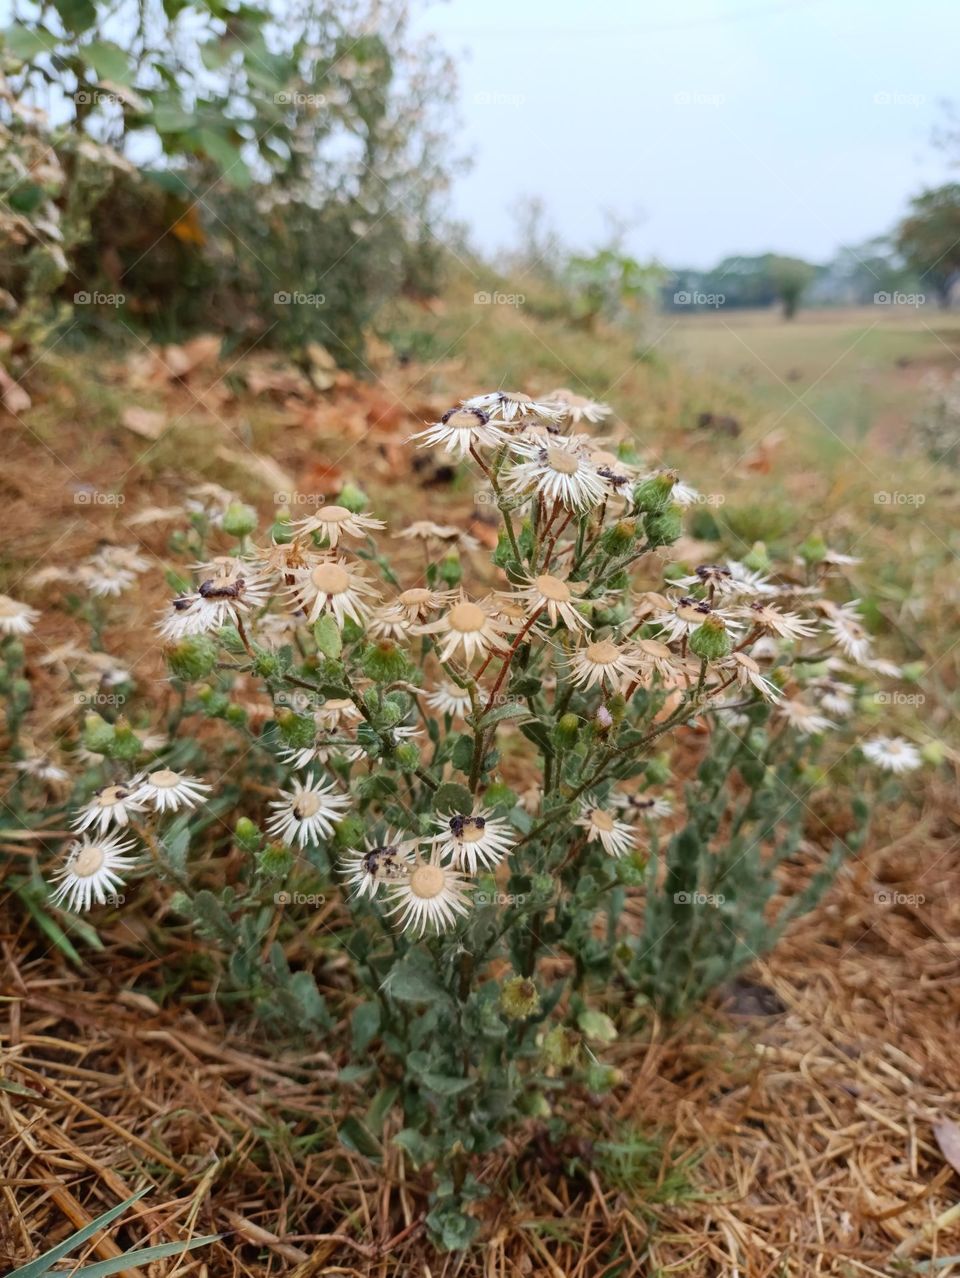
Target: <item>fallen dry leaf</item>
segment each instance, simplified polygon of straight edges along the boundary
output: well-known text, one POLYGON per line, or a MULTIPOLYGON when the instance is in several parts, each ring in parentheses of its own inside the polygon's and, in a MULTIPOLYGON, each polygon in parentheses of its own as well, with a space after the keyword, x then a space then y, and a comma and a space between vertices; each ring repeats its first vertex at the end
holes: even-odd
POLYGON ((139 435, 152 440, 157 439, 163 432, 167 424, 167 418, 163 412, 135 406, 127 406, 121 414, 121 422, 128 429, 139 435))
POLYGON ((945 1119, 933 1124, 934 1135, 941 1152, 946 1160, 956 1170, 960 1174, 960 1125, 949 1119, 945 1119))

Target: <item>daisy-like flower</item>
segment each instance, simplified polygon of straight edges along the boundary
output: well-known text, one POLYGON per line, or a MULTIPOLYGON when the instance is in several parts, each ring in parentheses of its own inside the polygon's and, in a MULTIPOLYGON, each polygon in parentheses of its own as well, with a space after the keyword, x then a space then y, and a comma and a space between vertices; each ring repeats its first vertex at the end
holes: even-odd
POLYGON ((819 689, 823 689, 820 699, 821 707, 829 713, 841 718, 846 718, 852 714, 854 707, 853 699, 855 692, 854 686, 842 682, 826 679, 814 684, 819 689))
POLYGON ((918 749, 911 743, 903 738, 878 736, 863 743, 862 750, 867 759, 884 770, 899 774, 914 770, 922 765, 922 757, 918 749))
POLYGON ((280 791, 282 798, 270 802, 269 806, 277 811, 267 822, 267 832, 287 843, 297 842, 301 847, 331 835, 335 823, 339 821, 350 804, 350 799, 337 793, 333 784, 325 785, 309 773, 303 782, 294 778, 292 791, 280 791))
POLYGON ((636 836, 632 826, 617 819, 593 800, 587 798, 582 806, 580 818, 576 821, 576 825, 587 830, 589 842, 599 841, 608 855, 619 858, 631 850, 635 846, 636 836))
POLYGON ((701 625, 707 617, 718 616, 723 620, 729 632, 735 634, 743 629, 729 612, 713 608, 707 600, 685 596, 676 601, 672 601, 669 610, 655 612, 650 620, 661 627, 661 637, 666 642, 675 642, 689 635, 701 625))
POLYGON ((862 623, 858 608, 858 599, 839 606, 827 600, 820 600, 819 606, 826 616, 825 627, 846 657, 856 663, 865 664, 869 661, 871 654, 871 640, 862 623))
POLYGON ((143 805, 134 798, 140 782, 140 778, 134 778, 124 786, 119 784, 106 786, 97 791, 86 805, 77 812, 71 824, 74 829, 81 831, 93 828, 101 835, 105 834, 111 823, 121 827, 128 826, 131 813, 138 813, 144 810, 143 805))
POLYGON ((411 540, 419 540, 426 543, 435 542, 445 545, 454 543, 462 550, 476 550, 480 543, 470 534, 454 525, 440 525, 428 520, 420 520, 413 523, 398 533, 392 534, 396 539, 411 540))
POLYGON ((779 714, 785 719, 792 728, 804 736, 815 735, 836 728, 836 724, 821 714, 817 708, 797 699, 789 699, 781 702, 777 709, 779 714))
MULTIPOLYGON (((35 755, 16 762, 14 766, 18 770, 29 776, 53 785, 59 785, 69 780, 69 773, 64 769, 51 761, 48 757, 41 755, 35 755)), ((100 762, 100 756, 96 757, 100 762)))
POLYGON ((470 697, 466 691, 445 680, 434 690, 426 694, 424 700, 431 709, 454 718, 463 718, 471 709, 470 697))
POLYGON ((403 591, 393 602, 402 610, 411 623, 421 623, 426 621, 428 617, 450 602, 455 596, 453 591, 438 591, 423 587, 415 587, 403 591))
POLYGON ((299 535, 315 533, 322 534, 327 540, 331 549, 335 549, 341 539, 346 536, 360 540, 370 532, 374 532, 385 527, 384 521, 362 514, 357 514, 342 506, 336 505, 323 505, 312 514, 302 520, 296 521, 294 527, 299 535))
POLYGON ((216 527, 221 526, 225 512, 237 499, 235 494, 214 483, 203 483, 190 488, 183 506, 188 514, 200 516, 216 527))
POLYGON ((144 803, 161 813, 168 811, 175 812, 182 808, 191 809, 204 800, 206 793, 213 787, 199 779, 168 768, 162 768, 146 774, 131 797, 135 803, 144 803))
POLYGON ((755 601, 733 611, 734 615, 744 618, 751 627, 759 627, 764 631, 789 640, 816 635, 816 627, 795 613, 782 611, 766 603, 755 601))
POLYGON ((301 770, 317 763, 326 764, 333 756, 351 763, 365 756, 365 750, 351 738, 345 739, 332 732, 318 729, 313 744, 302 748, 293 747, 280 751, 278 755, 280 761, 296 770, 301 770))
POLYGON ((382 639, 403 640, 409 636, 414 625, 407 613, 399 604, 393 602, 373 609, 370 614, 367 625, 367 633, 371 638, 382 639))
POLYGON ((606 483, 586 455, 584 448, 585 437, 574 436, 567 438, 559 437, 547 443, 517 441, 515 445, 518 453, 525 459, 514 466, 507 481, 507 489, 511 494, 520 495, 535 491, 547 501, 557 503, 572 511, 582 511, 601 504, 607 495, 606 483))
POLYGON ((575 604, 577 599, 587 588, 588 582, 570 582, 549 574, 540 574, 527 579, 527 584, 516 592, 516 598, 521 599, 526 603, 530 615, 545 612, 552 626, 561 624, 572 630, 590 630, 590 624, 577 610, 575 604))
POLYGON ((221 557, 207 564, 196 565, 202 579, 197 591, 174 599, 158 626, 161 635, 170 641, 219 629, 237 619, 239 613, 264 606, 271 591, 267 578, 257 566, 244 560, 230 557, 221 557))
POLYGON ((654 819, 669 817, 673 812, 673 802, 668 798, 643 794, 629 794, 615 793, 611 798, 611 802, 617 809, 629 814, 654 819))
POLYGON ((730 656, 718 663, 719 669, 735 671, 737 684, 744 689, 754 687, 766 701, 774 702, 782 699, 783 694, 777 685, 763 675, 758 664, 753 657, 743 652, 732 652, 730 656))
POLYGON ((338 699, 328 698, 315 710, 315 720, 318 728, 330 731, 337 729, 345 725, 352 725, 358 722, 363 716, 352 700, 348 698, 338 699))
POLYGON ((79 566, 77 573, 79 580, 96 596, 106 598, 117 597, 132 586, 136 580, 136 574, 122 567, 95 558, 79 566))
POLYGON ((65 903, 67 908, 74 911, 89 909, 93 902, 104 905, 107 893, 125 885, 120 875, 130 869, 136 861, 128 855, 134 843, 116 836, 94 839, 85 836, 71 845, 65 866, 53 876, 52 882, 59 885, 51 898, 54 905, 65 903))
POLYGON ((0 595, 0 635, 7 636, 22 636, 30 633, 41 615, 39 611, 6 595, 0 595))
POLYGON ((506 436, 499 426, 491 422, 487 413, 479 408, 459 407, 450 410, 441 417, 440 421, 411 436, 411 440, 422 440, 419 447, 439 446, 456 457, 464 458, 474 447, 495 447, 504 442, 506 436))
POLYGON ((588 689, 594 686, 606 687, 615 692, 621 691, 626 684, 636 678, 639 662, 637 653, 620 647, 609 640, 600 640, 576 649, 569 660, 572 681, 577 685, 588 689))
POLYGON ((399 924, 402 929, 422 938, 428 928, 441 932, 455 925, 457 917, 468 914, 468 895, 469 880, 452 867, 441 865, 439 851, 436 847, 428 861, 419 860, 397 883, 389 886, 388 893, 394 908, 388 913, 400 915, 399 924))
POLYGON ((647 674, 655 672, 664 680, 669 681, 676 677, 677 671, 677 657, 666 645, 656 640, 648 639, 638 639, 635 645, 635 654, 641 670, 647 674))
POLYGON ((331 612, 341 630, 347 617, 361 626, 365 624, 370 608, 369 600, 379 597, 376 588, 362 576, 359 570, 349 565, 344 558, 323 560, 312 567, 294 572, 295 583, 291 590, 299 607, 306 611, 309 623, 313 623, 326 611, 331 612))
POLYGON ((368 837, 363 849, 348 849, 340 859, 341 871, 358 899, 364 896, 375 897, 383 886, 395 882, 409 872, 413 865, 410 850, 418 841, 414 839, 404 840, 388 831, 383 841, 368 837))
POLYGON ((729 572, 732 586, 740 595, 754 595, 773 594, 777 593, 777 586, 771 583, 768 576, 759 571, 749 569, 745 564, 735 560, 728 560, 726 567, 729 572))
POLYGON ((588 449, 589 460, 604 481, 609 491, 614 494, 622 495, 627 486, 631 484, 637 473, 637 468, 626 463, 613 452, 595 446, 588 449))
POLYGON ((562 410, 561 416, 575 425, 584 420, 593 424, 597 424, 609 417, 612 412, 610 406, 577 394, 566 388, 557 388, 546 396, 546 403, 562 410))
POLYGON ((479 868, 491 868, 500 862, 514 842, 509 826, 502 820, 491 818, 487 810, 482 809, 472 814, 452 814, 438 818, 438 823, 444 831, 434 839, 439 845, 442 859, 449 858, 452 864, 459 869, 465 869, 471 874, 475 874, 479 868))
POLYGON ((549 399, 539 401, 520 392, 496 391, 475 396, 463 401, 463 408, 469 410, 480 410, 492 420, 498 420, 509 423, 524 417, 533 417, 551 421, 559 420, 564 414, 565 410, 549 399))
POLYGON ((478 655, 485 656, 503 640, 509 628, 508 623, 495 615, 495 611, 488 600, 476 602, 470 600, 461 592, 458 602, 451 607, 436 621, 417 627, 414 633, 439 636, 440 662, 447 662, 459 649, 468 664, 478 655))
POLYGON ((692 574, 672 579, 671 585, 687 588, 699 586, 707 590, 710 600, 716 595, 740 595, 756 593, 756 587, 742 576, 735 574, 733 563, 728 566, 714 563, 698 565, 692 574))

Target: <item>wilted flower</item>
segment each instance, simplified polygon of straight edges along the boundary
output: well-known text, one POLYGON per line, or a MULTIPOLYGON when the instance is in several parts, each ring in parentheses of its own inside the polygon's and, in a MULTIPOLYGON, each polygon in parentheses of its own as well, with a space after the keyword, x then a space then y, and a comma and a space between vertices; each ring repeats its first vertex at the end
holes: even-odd
POLYGON ((9 636, 22 636, 30 633, 41 614, 38 610, 4 595, 0 595, 0 635, 9 636))
POLYGON ((327 540, 331 549, 335 549, 341 539, 346 536, 361 540, 366 534, 385 528, 384 521, 365 515, 355 513, 340 505, 324 505, 303 519, 295 522, 293 526, 298 535, 315 533, 322 534, 327 540))
POLYGON ((921 766, 922 760, 920 752, 914 745, 903 738, 878 736, 863 743, 862 748, 865 757, 882 769, 898 774, 914 770, 921 766))
POLYGON ((51 900, 56 905, 66 902, 66 908, 76 911, 89 909, 94 901, 99 904, 105 903, 106 894, 124 885, 120 875, 132 867, 135 860, 128 855, 134 845, 132 840, 123 840, 116 836, 93 839, 85 837, 71 845, 65 866, 53 876, 53 883, 59 884, 51 900))
POLYGON ((607 853, 613 857, 620 858, 635 846, 636 836, 631 826, 624 822, 618 820, 605 809, 597 804, 595 800, 587 798, 581 808, 581 815, 575 824, 587 830, 588 841, 599 841, 607 853))
POLYGON ((582 511, 601 504, 606 496, 605 483, 584 452, 585 437, 576 436, 568 438, 559 437, 547 443, 517 441, 514 448, 524 460, 514 466, 509 476, 507 487, 512 494, 522 495, 534 490, 548 502, 558 503, 569 510, 582 511))
POLYGON ((444 931, 455 925, 457 917, 468 914, 468 880, 451 866, 441 865, 439 850, 435 848, 428 861, 420 860, 387 890, 394 907, 389 913, 400 915, 399 924, 402 929, 420 937, 430 928, 438 932, 444 931))
POLYGON ((460 650, 468 664, 478 655, 485 656, 504 638, 508 627, 497 617, 489 601, 471 601, 461 592, 458 602, 446 611, 441 618, 431 623, 418 626, 415 633, 440 636, 440 661, 445 662, 460 650))
POLYGON ((147 803, 158 812, 177 811, 182 807, 189 809, 203 801, 207 792, 212 788, 208 783, 168 768, 164 768, 149 773, 144 777, 132 796, 134 803, 147 803))
POLYGON ((313 623, 326 611, 330 611, 341 629, 348 617, 362 627, 369 613, 369 600, 376 598, 378 593, 375 587, 363 577, 358 568, 341 559, 323 559, 311 567, 294 572, 295 583, 291 590, 297 605, 305 611, 309 622, 313 623))
POLYGON ((443 416, 440 421, 413 435, 411 440, 422 440, 420 447, 440 446, 455 456, 463 458, 473 449, 481 446, 494 447, 503 442, 506 437, 501 428, 491 422, 489 417, 481 408, 453 408, 443 416))

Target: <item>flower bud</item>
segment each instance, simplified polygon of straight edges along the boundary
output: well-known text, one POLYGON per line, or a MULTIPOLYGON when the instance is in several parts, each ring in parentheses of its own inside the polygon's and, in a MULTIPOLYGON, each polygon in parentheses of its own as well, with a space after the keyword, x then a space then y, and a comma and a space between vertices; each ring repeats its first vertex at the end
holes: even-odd
POLYGON ((818 533, 814 533, 803 542, 799 549, 799 553, 808 564, 816 564, 822 562, 827 553, 828 547, 822 536, 818 533))
POLYGON ((183 638, 165 649, 166 662, 172 674, 185 682, 191 682, 208 677, 215 669, 219 655, 216 643, 207 635, 197 635, 183 638))
POLYGON ((384 639, 370 646, 364 654, 362 665, 364 674, 375 683, 389 683, 404 679, 409 672, 409 665, 405 653, 394 642, 384 639))
POLYGON ((398 745, 393 755, 399 768, 406 772, 413 772, 420 764, 420 752, 418 748, 413 742, 405 741, 398 745))
POLYGON ((119 717, 114 726, 114 734, 110 752, 112 758, 129 761, 134 759, 142 752, 142 743, 133 731, 125 717, 119 717))
POLYGON ((304 749, 313 745, 316 739, 316 726, 312 717, 300 715, 288 707, 284 707, 276 712, 276 721, 283 741, 289 748, 304 749))
POLYGON ((622 1081, 624 1076, 622 1071, 614 1067, 597 1062, 591 1062, 587 1067, 585 1080, 588 1090, 594 1093, 605 1094, 622 1081))
POLYGON ((231 703, 226 707, 225 714, 225 720, 234 726, 242 726, 246 724, 248 719, 248 713, 244 707, 235 703, 231 703))
POLYGON ((617 556, 627 552, 636 539, 638 532, 638 525, 636 519, 622 519, 605 531, 601 538, 601 546, 604 552, 612 556, 617 556))
POLYGON ((644 529, 647 541, 654 547, 669 545, 676 541, 682 534, 682 512, 680 507, 676 505, 668 505, 662 511, 646 514, 644 521, 644 529))
POLYGON ((455 551, 444 557, 439 566, 439 576, 448 587, 455 587, 459 585, 462 579, 462 568, 459 556, 455 551))
POLYGON ((689 649, 695 655, 705 661, 717 661, 729 655, 732 646, 725 622, 718 614, 709 614, 703 623, 693 631, 689 637, 689 649))
POLYGON ((115 733, 114 726, 106 722, 99 714, 90 713, 85 716, 83 732, 83 743, 85 748, 91 752, 103 755, 111 754, 115 733))
POLYGON ((360 514, 368 504, 368 498, 366 493, 356 485, 352 483, 347 483, 337 497, 337 503, 354 514, 360 514))
POLYGON ((931 740, 924 745, 921 750, 921 757, 925 762, 934 766, 938 766, 943 763, 946 756, 943 745, 938 741, 931 740))
POLYGON ((2 645, 2 655, 6 665, 10 668, 18 668, 24 664, 25 656, 25 649, 23 643, 18 639, 14 638, 10 638, 2 645))
POLYGON ((500 991, 500 1010, 508 1020, 524 1020, 539 1013, 541 1005, 538 991, 534 982, 526 977, 514 976, 506 981, 500 991))
POLYGON ((260 853, 257 859, 257 867, 261 874, 269 878, 285 878, 292 870, 295 860, 294 855, 290 848, 281 843, 275 842, 267 845, 260 853))
POLYGON ((677 471, 665 470, 639 483, 634 490, 634 501, 637 509, 649 514, 655 514, 665 511, 672 501, 672 491, 678 479, 677 471))
POLYGON ((556 1069, 564 1069, 574 1066, 578 1058, 580 1046, 580 1038, 577 1033, 563 1026, 556 1026, 545 1035, 541 1047, 542 1058, 546 1066, 556 1069))
POLYGON ((553 733, 554 744, 559 748, 568 749, 576 744, 580 726, 580 719, 576 714, 567 712, 563 715, 554 726, 553 733))
POLYGON ((237 843, 244 851, 251 852, 255 851, 259 846, 261 838, 261 832, 254 822, 246 817, 240 817, 235 824, 234 831, 234 836, 237 843))
POLYGON ((234 537, 241 538, 248 536, 256 529, 258 522, 257 513, 253 507, 240 502, 231 502, 223 513, 222 526, 225 532, 234 537))
POLYGON ((772 564, 764 542, 758 541, 753 544, 751 549, 743 558, 742 562, 751 571, 763 573, 769 572, 772 564))

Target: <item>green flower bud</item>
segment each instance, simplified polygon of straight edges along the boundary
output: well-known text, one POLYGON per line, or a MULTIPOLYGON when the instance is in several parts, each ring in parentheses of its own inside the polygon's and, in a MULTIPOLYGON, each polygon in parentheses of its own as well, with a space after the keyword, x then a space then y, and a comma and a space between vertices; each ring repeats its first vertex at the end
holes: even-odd
POLYGON ((678 472, 671 470, 664 470, 637 485, 634 490, 634 501, 637 509, 648 514, 656 514, 664 511, 671 505, 673 489, 679 479, 678 472))
POLYGON ((766 573, 773 567, 765 545, 762 541, 756 541, 751 549, 743 558, 744 565, 752 571, 766 573))
POLYGON ((601 538, 601 549, 610 556, 618 556, 628 551, 638 535, 638 525, 636 519, 622 519, 605 531, 601 538))
POLYGON ((943 763, 946 756, 943 745, 938 741, 930 741, 921 748, 921 757, 925 762, 934 766, 938 766, 943 763))
POLYGON ((136 735, 125 718, 119 717, 114 727, 114 736, 110 751, 110 756, 115 759, 126 760, 133 760, 142 752, 142 743, 136 735))
POLYGON ((406 772, 413 772, 420 764, 420 752, 418 748, 413 742, 406 741, 398 745, 393 755, 399 768, 406 772))
POLYGON ((364 654, 362 665, 364 674, 376 683, 387 683, 405 679, 409 672, 409 664, 405 653, 394 642, 384 639, 369 647, 364 654))
POLYGON ((594 1093, 603 1094, 608 1092, 622 1081, 624 1076, 622 1071, 614 1067, 597 1062, 591 1062, 587 1067, 585 1079, 588 1090, 594 1093))
POLYGON ((226 707, 225 714, 226 721, 235 726, 241 726, 245 725, 248 719, 248 714, 245 708, 235 703, 231 703, 226 707))
POLYGON ((246 537, 256 529, 258 522, 257 513, 253 507, 240 502, 231 502, 223 513, 222 526, 225 532, 231 536, 238 538, 246 537))
POLYGON ((3 643, 2 650, 3 657, 9 668, 19 668, 24 664, 25 656, 25 649, 23 643, 18 639, 14 638, 10 638, 3 643))
POLYGON ((276 512, 275 520, 270 530, 270 538, 276 544, 280 545, 289 544, 293 539, 295 534, 292 525, 292 516, 289 506, 286 506, 276 512))
POLYGON ((816 564, 822 562, 827 553, 828 547, 822 536, 818 533, 813 533, 799 548, 799 553, 808 564, 816 564))
POLYGON ((86 749, 94 753, 105 755, 111 754, 115 733, 115 727, 108 723, 98 714, 91 712, 85 716, 83 732, 83 743, 86 749))
POLYGON ((459 585, 462 579, 462 568, 459 556, 455 551, 444 557, 439 566, 439 575, 442 581, 449 587, 455 587, 459 585))
POLYGON ((680 507, 676 505, 669 505, 659 512, 651 513, 646 515, 644 521, 644 529, 647 541, 654 547, 673 544, 682 534, 682 512, 680 507))
POLYGON ((729 655, 732 645, 724 620, 718 615, 712 614, 707 616, 702 624, 693 631, 689 638, 689 649, 695 655, 705 661, 717 661, 729 655))
POLYGON ((234 828, 234 836, 237 843, 244 851, 253 852, 259 847, 261 839, 261 831, 253 821, 245 817, 240 817, 237 821, 234 828))
POLYGON ((541 1053, 545 1065, 558 1070, 572 1067, 576 1064, 580 1048, 580 1036, 574 1031, 562 1026, 556 1026, 545 1035, 541 1045, 541 1053))
POLYGON ((522 1112, 530 1117, 544 1120, 551 1117, 552 1111, 546 1096, 540 1091, 526 1093, 519 1101, 519 1107, 522 1112))
POLYGON ((580 719, 575 713, 566 713, 558 720, 553 729, 553 737, 554 743, 558 748, 569 749, 576 744, 580 728, 580 719))
POLYGON ((280 734, 285 744, 290 748, 303 749, 313 745, 316 739, 316 726, 313 718, 298 714, 287 706, 276 712, 276 720, 280 734))
POLYGON ((198 635, 183 638, 165 649, 165 656, 168 667, 175 677, 186 682, 191 682, 208 677, 215 670, 219 654, 216 642, 207 635, 198 635))
POLYGON ((366 493, 356 485, 348 482, 341 491, 337 499, 337 503, 353 513, 358 514, 364 510, 368 503, 368 498, 366 493))
POLYGON ((269 878, 285 878, 292 870, 295 860, 294 855, 290 848, 278 842, 268 844, 257 857, 257 868, 262 875, 269 878))
POLYGON ((506 981, 500 992, 500 1010, 507 1019, 517 1021, 526 1019, 537 1014, 541 1007, 539 993, 534 982, 526 977, 514 976, 506 981))

